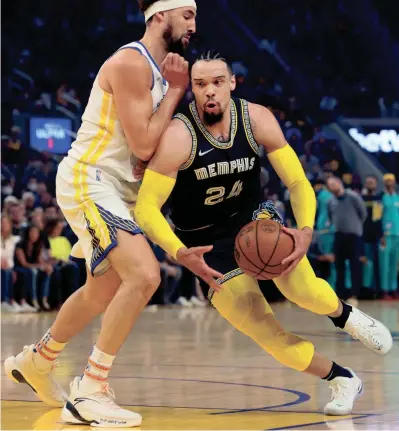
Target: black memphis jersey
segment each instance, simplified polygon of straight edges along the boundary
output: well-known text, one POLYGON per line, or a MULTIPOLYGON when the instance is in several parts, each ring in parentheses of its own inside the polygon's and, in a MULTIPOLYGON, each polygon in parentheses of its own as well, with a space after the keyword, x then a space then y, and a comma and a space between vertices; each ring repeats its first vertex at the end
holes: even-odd
POLYGON ((226 221, 226 218, 238 213, 252 211, 258 207, 261 200, 259 148, 252 133, 249 117, 247 100, 232 98, 230 102, 231 129, 229 142, 220 142, 210 134, 200 120, 195 101, 191 103, 185 113, 180 113, 175 116, 184 122, 192 134, 192 151, 189 159, 179 170, 175 187, 171 197, 171 219, 177 228, 183 230, 192 230, 226 221))

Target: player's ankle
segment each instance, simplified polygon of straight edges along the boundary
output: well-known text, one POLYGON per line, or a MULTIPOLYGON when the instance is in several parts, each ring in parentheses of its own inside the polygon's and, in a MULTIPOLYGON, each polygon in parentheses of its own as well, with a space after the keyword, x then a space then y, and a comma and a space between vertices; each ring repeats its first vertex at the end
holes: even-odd
POLYGON ((338 317, 334 317, 328 316, 335 326, 342 329, 344 328, 347 321, 352 310, 352 306, 349 305, 341 301, 342 303, 343 309, 342 307, 342 312, 338 317))
POLYGON ((108 378, 104 379, 100 381, 93 378, 84 373, 81 379, 79 386, 79 392, 81 395, 86 394, 91 394, 99 392, 101 392, 103 387, 108 383, 108 378))
POLYGON ((52 366, 65 347, 67 343, 61 343, 57 341, 52 337, 49 329, 34 347, 34 352, 33 359, 37 367, 41 369, 52 368, 52 366))
POLYGON ((347 369, 342 367, 334 362, 333 363, 331 369, 328 375, 322 378, 324 380, 330 381, 338 377, 352 378, 353 376, 351 372, 347 369))
POLYGON ((89 357, 87 365, 85 369, 81 384, 82 384, 85 390, 96 391, 100 390, 103 385, 107 383, 108 379, 108 375, 113 363, 115 356, 107 354, 98 349, 95 345, 93 348, 89 357))

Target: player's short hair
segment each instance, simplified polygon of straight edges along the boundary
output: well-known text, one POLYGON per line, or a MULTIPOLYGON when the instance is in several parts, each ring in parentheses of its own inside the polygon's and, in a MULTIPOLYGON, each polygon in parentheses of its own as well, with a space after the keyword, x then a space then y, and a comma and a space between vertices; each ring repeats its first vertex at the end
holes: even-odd
POLYGON ((364 177, 367 179, 368 178, 372 178, 376 180, 377 182, 378 180, 378 179, 376 175, 372 174, 368 174, 364 177))
POLYGON ((219 60, 225 63, 229 72, 230 75, 233 75, 233 71, 231 66, 229 62, 226 57, 223 57, 220 53, 215 50, 209 50, 200 54, 193 62, 191 66, 191 69, 197 62, 202 61, 210 62, 212 61, 219 60))

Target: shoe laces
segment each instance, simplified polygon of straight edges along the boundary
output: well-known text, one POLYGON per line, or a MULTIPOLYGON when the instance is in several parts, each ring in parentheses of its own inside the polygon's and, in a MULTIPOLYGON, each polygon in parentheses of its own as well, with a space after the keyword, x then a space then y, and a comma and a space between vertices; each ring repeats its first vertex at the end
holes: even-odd
POLYGON ((100 398, 102 402, 106 403, 115 410, 122 410, 121 407, 120 407, 116 404, 115 399, 116 398, 115 393, 113 389, 109 387, 108 383, 101 384, 101 388, 100 392, 96 393, 96 397, 100 398))
POLYGON ((347 400, 349 399, 349 395, 347 390, 349 387, 348 383, 341 381, 343 380, 337 379, 333 379, 330 383, 329 387, 332 391, 331 401, 343 400, 347 400))
POLYGON ((365 339, 375 346, 375 348, 379 349, 382 348, 382 345, 378 338, 375 335, 374 331, 368 326, 365 327, 358 318, 356 315, 354 318, 355 321, 354 324, 351 328, 349 328, 348 332, 351 336, 353 339, 357 340, 361 337, 365 339))

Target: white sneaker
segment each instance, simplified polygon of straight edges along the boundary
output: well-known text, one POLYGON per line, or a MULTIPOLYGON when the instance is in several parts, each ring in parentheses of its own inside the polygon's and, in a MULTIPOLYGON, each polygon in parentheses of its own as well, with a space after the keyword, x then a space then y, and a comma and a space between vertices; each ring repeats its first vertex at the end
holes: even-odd
POLYGON ((153 304, 151 305, 147 305, 144 310, 145 312, 156 313, 158 310, 158 306, 157 304, 153 304))
POLYGON ((45 310, 51 310, 51 307, 48 301, 48 298, 44 297, 43 297, 42 301, 43 307, 45 310))
POLYGON ((19 313, 20 311, 19 306, 17 303, 9 303, 5 301, 4 303, 3 301, 1 305, 2 311, 6 312, 15 313, 19 313), (15 306, 13 305, 15 304, 15 306))
POLYGON ((94 427, 130 427, 139 426, 142 421, 142 417, 138 414, 120 407, 115 402, 115 395, 112 389, 106 384, 102 385, 101 391, 94 393, 86 393, 79 386, 81 381, 81 377, 76 377, 70 385, 71 393, 62 411, 61 416, 62 420, 67 423, 90 425, 94 427))
POLYGON ((52 372, 54 366, 50 365, 47 370, 38 369, 33 358, 34 353, 33 351, 34 345, 29 346, 25 346, 22 352, 16 356, 12 356, 6 359, 4 363, 4 368, 7 375, 11 380, 17 383, 25 383, 31 387, 37 395, 39 399, 48 405, 55 407, 62 407, 65 403, 67 399, 67 394, 57 382, 53 379, 52 372))
POLYGON ((178 304, 184 307, 191 308, 193 307, 193 304, 184 297, 179 297, 177 301, 177 305, 178 304))
POLYGON ((353 376, 352 378, 344 377, 337 377, 330 381, 329 387, 331 388, 332 392, 331 400, 325 407, 323 412, 327 415, 331 415, 338 416, 351 414, 352 412, 354 402, 358 397, 362 395, 363 390, 363 386, 361 381, 350 368, 346 368, 353 376))
POLYGON ((207 305, 206 302, 201 300, 195 296, 192 296, 190 300, 190 302, 194 305, 192 306, 205 307, 207 305))
POLYGON ((20 303, 20 308, 21 308, 23 312, 31 312, 36 313, 39 311, 36 308, 30 305, 26 302, 25 302, 21 304, 20 303))
POLYGON ((343 330, 350 334, 353 338, 361 341, 366 346, 378 354, 383 355, 387 354, 392 349, 393 341, 392 336, 389 330, 382 323, 360 311, 357 308, 353 307, 351 312, 343 330))

